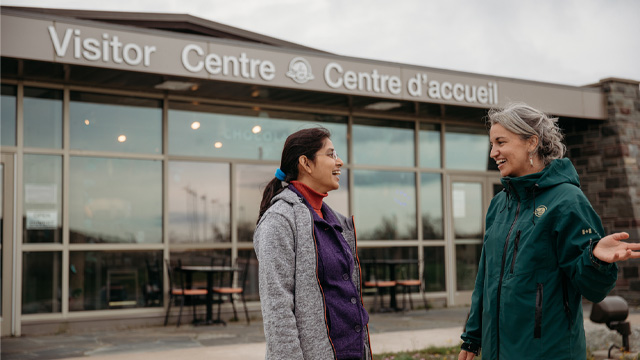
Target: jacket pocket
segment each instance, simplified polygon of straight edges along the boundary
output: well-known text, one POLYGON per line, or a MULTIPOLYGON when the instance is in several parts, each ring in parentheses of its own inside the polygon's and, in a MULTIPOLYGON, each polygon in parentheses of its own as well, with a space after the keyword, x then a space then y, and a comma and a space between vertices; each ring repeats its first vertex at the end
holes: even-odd
POLYGON ((535 339, 541 338, 542 315, 543 303, 543 286, 542 282, 537 284, 536 299, 535 314, 534 337, 535 339))

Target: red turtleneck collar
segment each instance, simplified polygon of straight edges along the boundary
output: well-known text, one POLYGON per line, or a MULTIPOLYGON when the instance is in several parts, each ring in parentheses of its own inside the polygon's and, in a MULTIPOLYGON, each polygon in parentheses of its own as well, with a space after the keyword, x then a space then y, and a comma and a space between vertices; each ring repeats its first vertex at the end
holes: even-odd
POLYGON ((322 211, 321 210, 324 197, 328 196, 327 192, 323 194, 314 190, 305 184, 298 181, 294 180, 289 183, 292 185, 302 194, 309 203, 316 213, 323 219, 322 211))

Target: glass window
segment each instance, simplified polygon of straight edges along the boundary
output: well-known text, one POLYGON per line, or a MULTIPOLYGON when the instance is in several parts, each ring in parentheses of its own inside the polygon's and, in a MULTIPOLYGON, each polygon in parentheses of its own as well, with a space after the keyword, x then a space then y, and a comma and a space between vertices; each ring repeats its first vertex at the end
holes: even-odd
POLYGON ((479 170, 484 171, 488 169, 489 165, 489 137, 486 129, 454 126, 446 126, 445 141, 446 168, 450 169, 469 170, 479 170))
POLYGON ((478 269, 482 248, 482 244, 460 244, 456 246, 456 268, 457 290, 461 291, 464 290, 473 290, 478 269))
MULTIPOLYGON (((446 290, 445 263, 445 254, 444 247, 440 246, 435 247, 424 247, 424 279, 426 291, 434 292, 446 290)), ((475 276, 473 278, 475 281, 475 276)))
POLYGON ((442 184, 441 175, 437 173, 421 173, 421 203, 423 235, 423 239, 433 240, 434 239, 443 239, 444 237, 443 233, 442 184))
POLYGON ((482 223, 484 218, 482 208, 482 183, 460 182, 452 182, 452 201, 453 213, 454 233, 455 239, 483 239, 482 223))
POLYGON ((5 146, 16 146, 16 96, 17 92, 15 86, 5 85, 1 85, 0 122, 0 145, 5 146))
POLYGON ((355 204, 354 209, 356 225, 360 240, 382 240, 417 239, 416 229, 415 190, 415 174, 406 172, 373 171, 367 170, 353 170, 355 204))
POLYGON ((49 313, 57 313, 61 312, 62 267, 61 252, 23 252, 23 259, 22 307, 22 314, 49 313))
POLYGON ((162 112, 160 100, 142 99, 120 96, 72 92, 70 106, 70 145, 72 149, 103 151, 146 153, 158 154, 162 152, 162 112))
POLYGON ((356 119, 353 128, 353 163, 358 164, 383 165, 398 166, 407 166, 411 167, 415 166, 414 140, 414 122, 409 122, 393 121, 362 119, 356 119))
POLYGON ((70 157, 70 176, 69 187, 74 190, 70 192, 69 217, 70 243, 162 243, 162 161, 84 157, 70 157))
POLYGON ((69 285, 70 289, 69 310, 74 311, 112 309, 162 306, 163 290, 162 280, 163 278, 162 251, 71 251, 69 257, 70 266, 69 275, 69 285))
POLYGON ((23 175, 24 183, 24 239, 24 243, 62 243, 62 156, 25 154, 23 175))
POLYGON ((169 153, 176 155, 186 155, 241 159, 280 160, 284 143, 287 137, 292 133, 303 128, 318 126, 322 126, 330 130, 332 134, 331 139, 341 157, 346 161, 347 157, 347 131, 346 118, 340 116, 290 113, 271 111, 209 106, 190 107, 179 103, 172 103, 172 108, 169 112, 169 153))
POLYGON ((440 137, 441 139, 440 125, 424 123, 420 123, 419 141, 420 141, 419 147, 420 155, 420 167, 433 168, 441 168, 441 152, 440 137))
POLYGON ((63 94, 61 90, 56 90, 24 87, 24 145, 27 147, 52 148, 62 148, 62 102, 63 94))
POLYGON ((222 164, 195 162, 185 162, 171 161, 169 165, 169 187, 168 191, 169 223, 169 239, 171 243, 197 243, 230 242, 230 164, 222 164))

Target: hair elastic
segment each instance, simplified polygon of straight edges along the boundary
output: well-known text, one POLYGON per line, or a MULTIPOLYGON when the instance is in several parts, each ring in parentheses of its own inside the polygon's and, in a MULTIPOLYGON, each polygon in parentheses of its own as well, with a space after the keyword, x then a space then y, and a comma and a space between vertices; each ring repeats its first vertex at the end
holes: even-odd
POLYGON ((285 180, 286 176, 286 174, 279 168, 277 168, 275 172, 275 176, 278 180, 283 181, 285 180))

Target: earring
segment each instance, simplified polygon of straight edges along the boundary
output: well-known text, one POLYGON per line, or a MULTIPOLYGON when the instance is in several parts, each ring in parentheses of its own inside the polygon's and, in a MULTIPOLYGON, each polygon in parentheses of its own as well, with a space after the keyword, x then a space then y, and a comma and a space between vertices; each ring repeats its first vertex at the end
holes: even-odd
POLYGON ((530 154, 529 161, 531 166, 533 167, 535 165, 533 163, 533 159, 531 155, 530 154))

